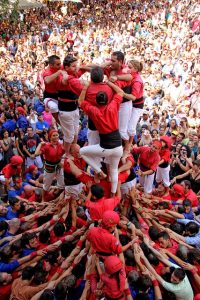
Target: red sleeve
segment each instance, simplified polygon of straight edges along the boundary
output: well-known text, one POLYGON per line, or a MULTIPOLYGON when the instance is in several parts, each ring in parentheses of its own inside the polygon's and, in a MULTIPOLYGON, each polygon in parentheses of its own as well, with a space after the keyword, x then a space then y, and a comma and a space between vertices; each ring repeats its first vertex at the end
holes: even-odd
POLYGON ((2 173, 6 179, 9 179, 12 175, 10 171, 9 165, 6 166, 2 169, 2 173))
POLYGON ((92 105, 88 102, 87 101, 83 101, 80 106, 83 111, 88 115, 91 117, 94 115, 92 114, 97 115, 99 111, 96 107, 92 105))
POLYGON ((107 198, 107 203, 109 203, 109 206, 112 207, 112 211, 114 207, 115 208, 120 202, 120 197, 119 196, 115 196, 115 197, 108 199, 107 198))
POLYGON ((93 184, 94 178, 93 177, 85 172, 81 172, 83 173, 79 176, 77 176, 77 179, 81 181, 82 183, 86 184, 90 182, 92 182, 93 184))
POLYGON ((71 171, 70 165, 69 164, 67 160, 65 158, 64 162, 64 166, 63 167, 65 172, 70 173, 71 171))
POLYGON ((158 155, 157 157, 153 163, 150 167, 150 169, 154 171, 155 172, 157 170, 158 164, 160 160, 160 158, 158 155))
POLYGON ((111 242, 111 246, 112 252, 119 255, 122 251, 122 247, 118 240, 113 236, 112 235, 111 242))
POLYGON ((111 104, 113 102, 117 103, 118 107, 121 103, 123 98, 121 98, 123 97, 117 94, 115 94, 113 98, 111 104))
POLYGON ((78 78, 80 78, 83 74, 87 72, 86 70, 79 69, 77 73, 78 78))
POLYGON ((161 161, 162 159, 166 162, 169 162, 170 160, 170 151, 168 150, 169 151, 165 151, 161 157, 161 161))
POLYGON ((82 219, 78 217, 77 218, 77 227, 80 228, 86 225, 87 223, 87 221, 82 219))
POLYGON ((70 89, 73 92, 77 95, 79 96, 83 88, 83 86, 80 81, 81 80, 71 77, 73 78, 69 78, 68 81, 70 89))
POLYGON ((52 75, 52 73, 49 74, 49 70, 47 69, 43 71, 41 75, 42 78, 44 78, 50 75, 52 75))
POLYGON ((127 179, 129 175, 127 171, 122 171, 124 172, 119 173, 118 178, 119 179, 121 183, 125 183, 125 182, 127 179))
POLYGON ((137 99, 142 97, 143 95, 143 86, 141 82, 134 82, 132 86, 131 93, 131 94, 137 98, 137 99))
POLYGON ((132 151, 134 154, 139 154, 143 152, 143 150, 147 147, 135 147, 137 148, 133 148, 132 151))
POLYGON ((104 74, 108 77, 110 77, 111 70, 110 67, 105 67, 104 69, 103 67, 104 74))
POLYGON ((128 156, 127 159, 128 162, 129 160, 132 164, 131 168, 132 167, 135 165, 135 161, 133 157, 132 156, 128 156))
POLYGON ((44 146, 43 144, 40 150, 42 155, 43 154, 44 155, 46 151, 46 144, 44 146))

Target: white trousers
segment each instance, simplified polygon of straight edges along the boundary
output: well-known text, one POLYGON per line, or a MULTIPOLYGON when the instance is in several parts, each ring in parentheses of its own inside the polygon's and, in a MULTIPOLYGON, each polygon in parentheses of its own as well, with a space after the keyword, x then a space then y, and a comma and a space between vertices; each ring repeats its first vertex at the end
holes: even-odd
POLYGON ((106 160, 109 166, 110 175, 111 179, 111 191, 112 193, 116 193, 118 181, 118 169, 119 161, 123 153, 123 149, 122 146, 117 147, 112 149, 105 149, 103 148, 99 145, 90 145, 92 146, 87 146, 80 149, 80 153, 83 159, 98 173, 102 170, 101 169, 99 165, 99 159, 104 158, 106 158, 106 160))
POLYGON ((121 185, 121 194, 124 195, 128 193, 130 189, 136 185, 136 178, 128 182, 126 182, 122 184, 121 185))
POLYGON ((49 173, 44 170, 43 185, 43 190, 48 191, 49 191, 49 190, 54 179, 55 177, 57 181, 57 187, 60 189, 64 189, 64 176, 63 169, 59 169, 55 172, 49 173))
POLYGON ((136 130, 137 124, 139 120, 139 119, 143 113, 143 109, 132 107, 130 121, 129 119, 128 128, 128 135, 132 137, 136 134, 136 130))
POLYGON ((158 166, 156 174, 156 182, 159 183, 161 182, 165 185, 163 186, 169 187, 171 183, 170 182, 169 174, 170 170, 170 164, 168 167, 164 168, 162 168, 158 166))
POLYGON ((43 165, 42 160, 40 156, 37 156, 34 158, 27 157, 25 163, 25 164, 27 168, 31 165, 35 165, 40 169, 44 168, 43 167, 43 165))
POLYGON ((84 185, 82 184, 84 183, 80 183, 76 185, 66 186, 65 187, 65 193, 67 196, 70 195, 72 196, 73 194, 75 197, 79 197, 78 196, 82 191, 84 185))
POLYGON ((121 103, 118 115, 119 115, 119 121, 118 119, 119 129, 120 135, 122 139, 126 141, 129 140, 128 130, 128 126, 130 118, 131 118, 132 106, 132 101, 128 101, 128 102, 121 103))
POLYGON ((154 179, 155 174, 153 172, 153 174, 140 177, 139 176, 139 180, 140 184, 144 187, 144 193, 147 193, 148 194, 152 192, 154 179))
POLYGON ((58 111, 58 101, 55 99, 49 98, 45 98, 44 101, 45 106, 49 108, 47 109, 49 109, 51 113, 57 113, 58 111))
POLYGON ((92 145, 99 144, 100 142, 99 134, 97 130, 92 130, 88 129, 87 136, 88 141, 88 145, 92 145))
POLYGON ((77 136, 79 131, 79 110, 77 109, 73 111, 59 111, 59 117, 60 123, 64 136, 64 141, 68 143, 72 143, 74 140, 75 136, 77 136))

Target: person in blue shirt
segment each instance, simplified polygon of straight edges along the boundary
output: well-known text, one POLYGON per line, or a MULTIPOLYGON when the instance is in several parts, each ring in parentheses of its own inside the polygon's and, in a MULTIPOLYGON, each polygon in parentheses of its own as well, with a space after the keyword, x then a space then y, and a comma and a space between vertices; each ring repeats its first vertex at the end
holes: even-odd
POLYGON ((194 220, 195 215, 192 209, 192 204, 190 200, 189 199, 185 199, 182 204, 184 205, 178 208, 178 212, 173 211, 169 210, 165 210, 166 213, 169 214, 174 217, 178 219, 183 219, 194 220))
POLYGON ((7 208, 8 210, 6 215, 6 219, 8 220, 12 220, 14 218, 18 218, 18 214, 21 206, 20 204, 20 200, 16 198, 13 198, 9 200, 10 207, 9 205, 7 208))
POLYGON ((38 122, 36 122, 36 133, 40 135, 41 134, 46 130, 46 132, 49 128, 49 124, 45 121, 44 122, 43 116, 42 114, 38 114, 38 122))
POLYGON ((8 223, 5 221, 0 221, 0 238, 1 240, 4 236, 5 238, 5 235, 8 229, 8 223))
POLYGON ((9 243, 10 239, 11 238, 15 236, 20 227, 20 220, 17 218, 15 218, 11 220, 10 219, 9 224, 6 222, 0 222, 0 248, 1 249, 6 245, 9 243), (3 224, 1 224, 2 223, 6 223, 5 227, 8 227, 4 231, 3 235, 1 235, 1 228, 3 224))
POLYGON ((39 114, 43 114, 42 113, 45 109, 45 104, 44 106, 43 98, 40 97, 38 101, 36 102, 34 106, 34 110, 39 114))
MULTIPOLYGON (((30 260, 32 256, 28 255, 25 257, 24 257, 10 261, 12 258, 14 254, 14 250, 12 250, 12 246, 6 245, 0 252, 0 272, 11 272, 13 271, 21 265, 30 260)), ((36 257, 38 254, 39 256, 41 255, 41 251, 39 251, 36 253, 36 257)))
POLYGON ((27 127, 28 129, 29 123, 27 119, 25 116, 25 110, 21 107, 17 107, 17 109, 16 109, 18 117, 17 122, 17 127, 23 130, 24 131, 26 131, 27 127))
POLYGON ((2 128, 2 129, 6 129, 9 133, 13 133, 15 131, 16 127, 16 121, 13 120, 10 113, 8 112, 6 112, 5 115, 6 121, 3 123, 2 128))
POLYGON ((36 251, 38 246, 38 242, 36 234, 32 232, 33 233, 26 233, 22 236, 21 243, 23 249, 21 253, 20 257, 23 257, 29 255, 35 251, 36 251))
POLYGON ((43 178, 42 172, 38 170, 37 166, 33 165, 30 165, 28 169, 27 168, 27 172, 25 178, 25 179, 27 183, 33 186, 42 187, 43 185, 40 181, 41 179, 41 182, 43 178))
POLYGON ((22 194, 24 190, 24 186, 28 183, 22 182, 22 178, 18 176, 15 176, 13 179, 14 185, 8 192, 8 200, 12 199, 13 198, 17 198, 20 200, 20 198, 18 198, 22 194))
POLYGON ((8 220, 6 219, 6 215, 8 210, 5 206, 1 205, 0 206, 0 221, 4 221, 8 220))

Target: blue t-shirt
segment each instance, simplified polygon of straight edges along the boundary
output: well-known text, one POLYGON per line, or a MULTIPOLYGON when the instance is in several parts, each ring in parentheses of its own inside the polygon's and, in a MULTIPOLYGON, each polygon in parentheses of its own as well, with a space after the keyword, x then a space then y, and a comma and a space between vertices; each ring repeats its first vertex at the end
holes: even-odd
POLYGON ((19 129, 20 128, 24 130, 26 130, 28 128, 29 124, 29 123, 25 116, 20 116, 17 121, 17 125, 19 129))
POLYGON ((37 180, 42 173, 41 171, 38 171, 36 175, 34 177, 32 173, 27 173, 25 177, 27 184, 28 182, 31 186, 32 184, 28 181, 31 180, 37 180))
POLYGON ((9 263, 4 263, 0 262, 0 272, 11 272, 20 266, 19 262, 16 260, 13 261, 9 263))
MULTIPOLYGON (((132 298, 135 299, 135 298, 139 292, 138 288, 136 286, 135 288, 130 286, 129 284, 129 286, 132 298)), ((152 289, 151 287, 148 291, 148 295, 150 300, 154 300, 155 299, 155 295, 153 287, 152 289)))
POLYGON ((17 212, 13 212, 11 207, 10 206, 6 208, 8 208, 8 210, 6 215, 6 219, 9 220, 10 220, 14 218, 18 218, 18 213, 17 212))
POLYGON ((44 104, 39 101, 37 101, 34 106, 35 111, 39 114, 41 114, 45 109, 45 108, 44 104))
POLYGON ((10 131, 10 133, 15 131, 16 127, 16 122, 14 120, 8 119, 2 126, 2 128, 7 130, 9 133, 10 131))
POLYGON ((27 248, 24 248, 22 251, 21 255, 20 256, 20 257, 24 257, 29 255, 35 251, 37 250, 32 248, 31 249, 27 248))
POLYGON ((49 124, 45 121, 41 122, 40 121, 36 122, 36 129, 43 131, 44 129, 48 129, 49 128, 49 124))
POLYGON ((12 198, 16 198, 14 197, 19 196, 23 193, 24 189, 24 186, 28 184, 24 182, 23 182, 21 187, 17 189, 11 190, 8 191, 8 200, 12 198))
POLYGON ((183 214, 185 218, 186 219, 193 220, 195 215, 194 214, 191 208, 190 212, 186 213, 183 213, 183 214))

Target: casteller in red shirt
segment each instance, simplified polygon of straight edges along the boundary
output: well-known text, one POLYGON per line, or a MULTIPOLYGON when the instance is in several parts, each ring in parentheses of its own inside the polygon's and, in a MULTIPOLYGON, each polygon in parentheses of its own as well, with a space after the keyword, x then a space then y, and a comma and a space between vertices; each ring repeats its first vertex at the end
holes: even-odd
POLYGON ((185 194, 185 199, 189 199, 191 201, 192 205, 192 207, 196 207, 200 204, 199 203, 197 196, 192 189, 188 189, 190 190, 185 194))
POLYGON ((65 152, 65 151, 62 144, 58 142, 56 143, 58 144, 54 145, 50 142, 45 144, 41 146, 41 152, 44 156, 45 160, 50 162, 55 163, 60 162, 61 159, 65 152))
POLYGON ((100 106, 96 107, 90 104, 89 102, 85 101, 81 103, 81 107, 87 115, 91 118, 100 134, 104 134, 111 133, 117 130, 118 130, 118 113, 120 105, 122 101, 122 97, 120 95, 116 94, 110 103, 101 107, 100 106))
POLYGON ((100 227, 94 227, 89 230, 87 235, 87 239, 91 242, 93 250, 98 254, 103 256, 106 252, 107 255, 117 254, 118 256, 122 251, 122 247, 117 238, 110 233, 105 229, 100 227))
POLYGON ((1 172, 2 172, 2 173, 6 179, 10 179, 13 176, 21 174, 22 170, 22 169, 23 168, 14 166, 10 163, 8 164, 3 168, 1 172))
POLYGON ((139 164, 141 171, 146 172, 144 171, 151 170, 155 172, 158 166, 159 160, 160 162, 160 157, 158 151, 152 151, 151 147, 146 146, 142 146, 142 147, 133 148, 133 153, 135 154, 139 154, 139 164))
POLYGON ((115 197, 107 199, 106 197, 102 197, 101 199, 95 200, 95 202, 94 202, 90 200, 86 200, 85 205, 89 210, 90 215, 92 220, 101 220, 104 212, 108 210, 114 210, 114 209, 120 202, 120 197, 116 196, 115 197))

